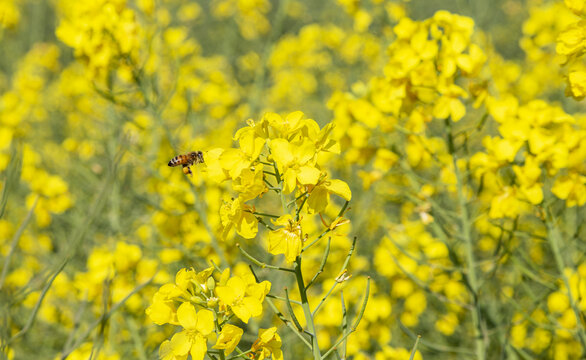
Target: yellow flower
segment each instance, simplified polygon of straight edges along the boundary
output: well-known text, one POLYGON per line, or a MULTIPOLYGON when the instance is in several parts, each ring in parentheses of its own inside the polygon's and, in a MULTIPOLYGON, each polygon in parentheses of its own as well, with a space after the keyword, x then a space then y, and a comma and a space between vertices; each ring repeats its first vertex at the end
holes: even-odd
POLYGON ((548 308, 550 312, 555 313, 561 314, 569 308, 570 304, 568 296, 559 291, 551 293, 548 297, 547 302, 548 308))
POLYGON ((242 171, 250 167, 251 164, 254 159, 253 159, 240 149, 225 149, 219 157, 219 161, 223 169, 229 173, 230 178, 234 179, 239 177, 242 171))
POLYGON ((174 302, 184 296, 193 299, 202 291, 207 291, 207 281, 213 271, 213 266, 198 273, 192 268, 188 269, 185 268, 178 271, 175 279, 175 283, 169 283, 164 285, 157 291, 153 297, 152 304, 146 309, 146 313, 155 324, 162 325, 168 323, 178 325, 177 310, 174 302))
POLYGON ((259 329, 259 337, 252 346, 251 350, 255 355, 255 359, 259 360, 263 360, 271 355, 273 360, 283 360, 283 355, 281 349, 282 342, 280 336, 276 333, 277 327, 273 327, 268 329, 259 329))
POLYGON ((504 217, 513 218, 517 217, 521 212, 522 208, 522 204, 518 198, 515 189, 510 187, 505 187, 500 194, 494 196, 491 202, 491 207, 489 213, 489 217, 493 219, 504 218, 504 217))
POLYGON ((309 214, 319 213, 325 210, 330 201, 330 194, 334 194, 340 196, 346 201, 350 201, 352 196, 349 186, 344 181, 333 179, 331 180, 327 180, 320 182, 317 186, 313 187, 309 186, 310 195, 307 201, 307 210, 309 214))
POLYGON ((230 324, 226 324, 222 329, 219 335, 216 344, 212 347, 215 349, 224 349, 224 354, 229 355, 235 348, 239 342, 243 334, 243 330, 236 326, 230 324))
POLYGON ((162 358, 174 359, 171 355, 179 359, 190 354, 193 360, 203 360, 207 350, 207 342, 206 338, 214 329, 214 314, 209 310, 204 309, 197 312, 191 303, 185 302, 179 306, 177 313, 178 320, 184 330, 174 335, 171 339, 169 344, 164 343, 161 345, 160 354, 162 358), (162 350, 165 353, 161 354, 162 350))
POLYGON ((570 92, 571 96, 578 100, 583 99, 586 95, 586 72, 582 71, 573 71, 568 74, 567 82, 568 80, 568 91, 570 92))
POLYGON ((224 306, 229 306, 233 313, 241 320, 246 323, 252 317, 261 315, 263 310, 262 303, 266 295, 270 291, 271 285, 269 281, 264 281, 258 284, 255 281, 254 276, 251 274, 243 277, 236 276, 229 279, 225 285, 221 286, 217 286, 215 290, 218 297, 224 306))
POLYGON ((574 13, 577 15, 584 15, 584 11, 586 10, 586 3, 582 0, 564 0, 565 5, 574 13))
POLYGON ((135 56, 138 49, 140 29, 133 10, 126 8, 124 4, 116 1, 102 0, 87 2, 65 2, 61 8, 62 21, 56 31, 57 37, 66 44, 75 50, 75 55, 86 63, 92 76, 103 78, 113 63, 118 62, 126 55, 135 56))
POLYGON ((435 328, 443 334, 449 336, 453 334, 459 324, 458 316, 453 312, 449 312, 438 319, 435 323, 435 328))
POLYGON ((526 157, 524 167, 513 166, 513 170, 517 176, 517 179, 519 183, 519 190, 529 202, 535 205, 542 202, 543 198, 542 184, 538 182, 541 176, 541 169, 536 160, 532 157, 526 157))
POLYGON ((466 108, 459 98, 467 98, 467 93, 460 87, 454 84, 450 84, 449 86, 442 86, 440 87, 442 95, 436 102, 433 110, 433 114, 435 118, 444 119, 450 117, 455 122, 456 122, 463 118, 466 113, 466 108))
POLYGON ((277 220, 273 221, 274 224, 283 227, 277 230, 271 231, 269 234, 269 253, 274 254, 272 255, 284 254, 288 263, 292 263, 301 252, 304 240, 300 222, 294 222, 291 215, 287 214, 278 218, 277 220))
POLYGON ((244 202, 255 198, 263 194, 268 190, 264 182, 263 166, 262 164, 258 164, 252 169, 247 168, 242 170, 239 177, 234 179, 232 186, 235 191, 239 192, 239 198, 244 202))
POLYGON ((565 55, 569 56, 582 53, 586 45, 586 33, 584 25, 586 22, 581 20, 580 22, 572 25, 567 28, 558 36, 557 40, 556 51, 558 54, 565 55))
POLYGON ((557 179, 556 180, 551 190, 555 196, 566 201, 566 206, 570 207, 577 206, 583 206, 586 202, 586 176, 573 172, 567 176, 563 176, 557 179))
POLYGON ((229 203, 225 203, 220 209, 220 215, 223 228, 222 232, 223 238, 226 238, 232 227, 235 227, 237 233, 243 237, 249 239, 254 238, 258 231, 258 220, 253 214, 254 208, 242 202, 243 201, 238 198, 229 203))
POLYGON ((152 303, 145 311, 147 315, 155 324, 162 325, 169 323, 175 325, 179 324, 177 318, 176 308, 173 299, 177 296, 181 295, 181 292, 177 292, 174 284, 165 284, 153 295, 152 303))
POLYGON ((284 119, 279 115, 275 113, 268 113, 264 115, 262 120, 268 122, 268 125, 272 128, 277 131, 276 137, 280 137, 287 138, 289 135, 298 130, 305 124, 301 121, 304 115, 301 111, 296 111, 287 115, 284 119))
POLYGON ((298 181, 301 185, 314 184, 318 182, 320 174, 320 170, 315 167, 312 161, 316 153, 315 144, 306 137, 301 144, 294 144, 284 139, 273 139, 270 143, 270 147, 272 155, 276 162, 284 183, 283 191, 287 194, 292 192, 295 188, 298 181))

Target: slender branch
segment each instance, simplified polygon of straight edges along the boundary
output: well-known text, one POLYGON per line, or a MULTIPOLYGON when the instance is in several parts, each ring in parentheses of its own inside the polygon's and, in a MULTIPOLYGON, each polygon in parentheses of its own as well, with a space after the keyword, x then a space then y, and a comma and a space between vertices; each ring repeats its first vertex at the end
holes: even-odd
MULTIPOLYGON (((340 296, 342 311, 342 334, 348 336, 350 332, 349 331, 348 316, 345 302, 344 298, 343 291, 341 291, 341 296, 340 296)), ((341 358, 346 359, 347 347, 347 337, 343 342, 341 352, 341 358)))
MULTIPOLYGON (((327 228, 314 240, 303 248, 301 251, 302 253, 308 249, 313 245, 318 242, 321 238, 331 231, 333 230, 329 228, 327 228)), ((350 201, 346 201, 344 205, 338 214, 336 218, 336 219, 341 217, 345 212, 350 201)))
POLYGON ((110 310, 101 316, 89 326, 83 334, 79 337, 77 342, 74 346, 63 353, 60 358, 65 360, 69 354, 82 342, 86 339, 93 330, 100 325, 103 325, 120 307, 124 305, 129 298, 141 290, 152 282, 155 276, 143 283, 138 286, 131 292, 121 300, 110 308, 110 310))
POLYGON ((273 311, 274 311, 278 318, 298 336, 306 346, 311 350, 312 346, 302 334, 297 329, 292 323, 292 322, 285 317, 278 309, 270 299, 266 298, 265 299, 265 300, 269 305, 273 311))
POLYGON ((318 342, 317 334, 313 319, 313 315, 310 308, 307 296, 305 285, 303 279, 301 268, 301 257, 297 256, 295 264, 295 272, 299 291, 306 322, 308 329, 312 336, 312 351, 314 360, 321 360, 321 355, 318 342))
POLYGON ((24 327, 17 333, 8 340, 6 345, 8 345, 14 341, 28 332, 34 323, 37 314, 44 299, 53 283, 55 279, 61 272, 69 261, 69 258, 66 258, 60 265, 44 287, 24 327))
POLYGON ((334 281, 333 285, 331 287, 327 293, 322 298, 316 307, 312 312, 312 316, 316 316, 315 315, 323 304, 324 304, 327 299, 332 292, 339 283, 338 281, 334 281))
POLYGON ((255 215, 262 216, 264 216, 273 218, 277 218, 281 217, 278 215, 268 214, 266 213, 254 212, 248 211, 255 215))
POLYGON ((417 337, 415 343, 413 347, 410 355, 409 360, 413 360, 417 350, 418 345, 422 336, 421 335, 417 335, 417 337))
POLYGON ((356 330, 364 314, 369 297, 370 291, 370 282, 371 278, 369 276, 367 279, 367 285, 365 293, 363 302, 361 308, 353 325, 351 329, 340 338, 321 358, 322 360, 327 358, 337 347, 339 345, 346 340, 347 337, 356 330))
POLYGON ((22 234, 26 228, 38 203, 39 197, 41 195, 36 195, 35 199, 33 204, 29 210, 23 221, 14 235, 10 245, 10 247, 5 259, 4 264, 0 278, 0 290, 3 287, 6 276, 7 276, 12 256, 20 238, 22 234))
POLYGON ((452 158, 452 162, 457 183, 457 192, 460 214, 460 219, 462 231, 462 236, 464 240, 467 265, 465 276, 467 282, 472 296, 475 308, 471 310, 472 319, 474 326, 474 334, 476 349, 476 355, 478 360, 482 360, 486 359, 486 354, 487 340, 485 332, 484 334, 478 295, 479 286, 476 270, 477 265, 474 250, 474 241, 472 237, 470 217, 468 211, 462 176, 459 169, 455 152, 450 120, 447 118, 446 123, 448 130, 448 144, 452 158))
MULTIPOLYGON (((464 355, 468 358, 474 356, 475 354, 474 352, 464 349, 461 347, 455 347, 447 346, 440 344, 434 343, 421 339, 420 343, 426 347, 435 351, 440 352, 455 353, 464 355)), ((414 333, 400 321, 398 321, 400 327, 403 332, 413 339, 416 340, 418 336, 414 333)))
POLYGON ((292 320, 298 331, 302 332, 303 330, 303 328, 299 322, 293 310, 289 297, 288 292, 288 290, 285 286, 286 302, 287 308, 290 314, 292 320))
POLYGON ((576 299, 572 293, 572 287, 566 273, 566 266, 560 250, 560 245, 563 241, 561 232, 554 223, 553 216, 549 210, 547 213, 546 222, 548 234, 547 238, 553 254, 559 274, 563 281, 566 288, 568 298, 575 317, 577 329, 576 329, 583 351, 582 356, 586 351, 586 332, 584 328, 583 317, 582 319, 581 311, 576 303, 576 299))
MULTIPOLYGON (((301 305, 301 302, 296 300, 289 299, 289 300, 285 298, 278 296, 270 294, 267 294, 266 296, 271 298, 283 301, 288 301, 292 303, 292 304, 301 305)), ((258 280, 257 281, 258 283, 258 280)))
POLYGON ((327 260, 330 251, 331 237, 330 237, 327 244, 322 261, 318 270, 316 273, 306 286, 306 290, 310 288, 317 278, 323 271, 325 267, 327 260))
MULTIPOLYGON (((307 200, 309 197, 309 195, 305 195, 302 202, 298 208, 297 207, 296 213, 296 217, 295 215, 296 221, 299 221, 300 215, 300 213, 303 207, 307 201, 307 200)), ((295 201, 297 200, 296 198, 295 201)), ((307 194, 306 192, 305 194, 307 194)))
POLYGON ((240 245, 241 244, 236 244, 236 245, 242 254, 249 260, 257 266, 261 268, 265 268, 279 270, 289 272, 295 272, 295 270, 287 268, 280 267, 268 264, 265 263, 258 260, 244 250, 240 245))

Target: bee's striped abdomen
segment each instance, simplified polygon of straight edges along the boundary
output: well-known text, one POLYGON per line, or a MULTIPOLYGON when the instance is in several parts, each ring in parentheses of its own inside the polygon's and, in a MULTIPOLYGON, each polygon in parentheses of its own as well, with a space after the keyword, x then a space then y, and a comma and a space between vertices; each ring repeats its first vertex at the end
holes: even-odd
POLYGON ((183 155, 179 155, 173 158, 169 161, 168 166, 172 167, 175 166, 185 163, 183 155))

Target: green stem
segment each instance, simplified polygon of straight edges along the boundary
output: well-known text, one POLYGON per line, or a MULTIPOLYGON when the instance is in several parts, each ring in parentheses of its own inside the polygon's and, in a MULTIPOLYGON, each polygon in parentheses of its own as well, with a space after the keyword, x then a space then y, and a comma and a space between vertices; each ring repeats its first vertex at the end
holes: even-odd
POLYGON ((307 347, 311 349, 312 345, 305 338, 302 333, 298 331, 294 324, 283 315, 269 298, 265 298, 265 301, 271 308, 283 323, 293 331, 307 347))
POLYGON ((236 245, 242 254, 249 260, 261 268, 265 268, 279 270, 287 272, 295 272, 295 270, 290 269, 276 266, 264 263, 255 258, 244 250, 240 245, 241 244, 236 244, 236 245))
POLYGON ((453 140, 451 134, 451 128, 448 119, 446 122, 450 128, 449 142, 452 156, 454 171, 457 181, 457 188, 458 202, 460 210, 460 218, 462 230, 462 234, 465 244, 467 266, 466 279, 473 297, 474 307, 471 312, 474 329, 473 336, 475 340, 476 355, 477 359, 482 360, 486 359, 486 348, 485 337, 482 330, 479 302, 478 301, 478 278, 476 272, 477 265, 474 250, 474 245, 471 230, 470 216, 468 212, 462 176, 459 170, 456 156, 453 149, 453 140))
POLYGON ((417 349, 419 343, 421 338, 421 335, 417 335, 417 338, 413 347, 410 355, 409 360, 413 360, 415 356, 417 349))
POLYGON ((366 288, 363 300, 361 307, 352 326, 352 328, 344 332, 341 338, 323 355, 321 359, 325 359, 343 342, 354 332, 356 331, 358 326, 360 323, 366 309, 369 297, 370 291, 370 284, 371 278, 368 276, 366 288))
POLYGON ((321 360, 321 355, 318 343, 316 328, 315 327, 312 313, 309 305, 305 286, 302 274, 301 267, 301 257, 298 256, 295 263, 295 272, 299 291, 303 310, 308 330, 312 337, 312 352, 314 360, 321 360))
POLYGON ((279 215, 275 215, 266 213, 256 212, 250 212, 254 215, 263 216, 274 218, 278 218, 280 217, 279 215))
POLYGON ((267 294, 266 297, 272 298, 278 300, 284 301, 288 301, 292 303, 292 304, 301 305, 301 302, 296 300, 288 299, 278 296, 270 294, 267 294))
POLYGON ((0 289, 2 289, 6 277, 8 273, 9 268, 12 256, 16 247, 21 236, 28 224, 37 205, 39 198, 39 194, 35 198, 33 205, 32 205, 20 226, 14 235, 12 240, 10 246, 8 253, 5 259, 4 264, 0 278, 0 289))
POLYGON ((306 195, 303 199, 303 200, 296 212, 296 221, 299 221, 300 215, 300 213, 307 200, 309 197, 309 195, 306 195))
POLYGON ((582 356, 586 351, 586 332, 582 320, 581 312, 576 303, 576 300, 573 295, 571 289, 571 285, 568 278, 565 273, 566 266, 560 250, 560 243, 563 242, 561 233, 554 223, 551 213, 548 211, 546 220, 546 224, 548 233, 547 239, 552 250, 558 271, 563 281, 567 291, 567 295, 570 301, 570 305, 574 313, 576 320, 578 337, 582 346, 583 351, 582 356))
MULTIPOLYGON (((218 315, 216 312, 214 315, 214 320, 217 333, 218 335, 222 330, 222 329, 218 320, 218 315)), ((218 354, 219 354, 221 360, 226 360, 224 350, 220 350, 218 354)))
POLYGON ((312 316, 316 316, 315 315, 323 304, 324 304, 327 299, 339 283, 336 281, 335 280, 333 284, 331 287, 324 297, 322 298, 320 302, 313 311, 312 314, 312 316))
MULTIPOLYGON (((308 249, 317 242, 324 236, 329 232, 333 230, 329 228, 326 228, 317 238, 307 245, 303 247, 301 251, 302 253, 308 249)), ((346 210, 349 203, 349 201, 346 201, 344 205, 338 214, 337 218, 336 219, 342 216, 346 210)))

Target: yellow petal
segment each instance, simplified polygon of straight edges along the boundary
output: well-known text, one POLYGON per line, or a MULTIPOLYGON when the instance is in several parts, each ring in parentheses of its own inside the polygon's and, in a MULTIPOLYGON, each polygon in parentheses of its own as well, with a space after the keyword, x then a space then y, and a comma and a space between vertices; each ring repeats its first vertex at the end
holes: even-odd
POLYGON ((161 325, 172 322, 174 318, 174 310, 172 306, 172 301, 156 301, 146 309, 146 313, 152 321, 156 324, 161 325))
POLYGON ((296 187, 297 172, 290 168, 288 169, 287 169, 283 175, 283 191, 286 195, 294 191, 296 187))
POLYGON ((541 184, 536 184, 532 186, 527 188, 523 188, 521 189, 529 201, 530 202, 535 205, 540 204, 543 200, 543 194, 541 184))
POLYGON ((258 316, 262 314, 262 304, 259 300, 252 297, 245 297, 242 302, 245 307, 247 308, 251 315, 252 316, 254 317, 258 316))
POLYGON ((320 170, 312 166, 303 166, 299 168, 299 172, 297 174, 297 179, 301 185, 308 185, 310 184, 315 185, 318 181, 321 173, 320 170))
POLYGON ((184 331, 175 334, 171 339, 171 344, 172 350, 174 355, 179 356, 185 355, 190 351, 191 343, 189 337, 186 333, 186 331, 184 331))
POLYGON ((205 338, 201 336, 196 336, 195 340, 190 350, 190 355, 191 353, 192 360, 203 360, 205 355, 207 351, 207 342, 205 338))
POLYGON ((295 158, 291 148, 291 144, 287 140, 283 139, 272 139, 270 143, 271 154, 277 163, 280 170, 288 166, 294 162, 295 158))
POLYGON ((449 104, 450 108, 451 116, 453 121, 456 122, 463 118, 464 117, 466 113, 466 109, 462 102, 460 100, 456 99, 452 99, 449 104))
POLYGON ((265 143, 265 139, 258 137, 254 131, 250 131, 245 133, 240 137, 239 142, 241 150, 252 160, 255 160, 259 156, 263 149, 265 143))
POLYGON ((352 196, 349 186, 344 181, 333 179, 335 180, 330 180, 326 182, 325 186, 329 192, 337 195, 343 198, 348 201, 350 201, 352 196))
POLYGON ((254 238, 258 232, 258 221, 256 217, 252 213, 248 212, 243 212, 243 214, 239 221, 236 225, 236 229, 239 235, 245 238, 250 239, 254 238))
POLYGON ((186 329, 191 330, 196 328, 196 311, 194 306, 190 303, 184 301, 177 310, 177 314, 178 320, 182 327, 186 329))
POLYGON ((210 150, 206 154, 206 159, 205 157, 206 165, 206 170, 210 178, 214 181, 219 183, 224 181, 229 178, 228 172, 224 169, 219 159, 224 150, 219 148, 210 150))
POLYGON ((215 349, 224 349, 224 354, 229 355, 235 348, 239 342, 243 334, 243 329, 240 328, 231 324, 226 324, 222 329, 219 335, 216 344, 212 347, 215 349))
POLYGON ((196 330, 200 332, 202 335, 206 336, 210 334, 214 329, 214 315, 210 310, 204 309, 197 312, 197 321, 196 330))
POLYGON ((233 303, 235 301, 236 297, 235 290, 228 286, 217 286, 215 290, 218 297, 224 304, 229 305, 233 303))
POLYGON ((284 241, 285 237, 284 233, 286 229, 277 229, 279 230, 269 232, 268 239, 269 237, 269 248, 268 250, 270 254, 276 255, 285 253, 286 247, 286 242, 284 241))
POLYGON ((231 308, 234 313, 239 319, 245 323, 247 323, 251 316, 250 310, 245 305, 241 304, 240 305, 232 306, 231 308))
POLYGON ((296 146, 294 150, 294 155, 296 156, 298 164, 303 165, 310 161, 315 157, 316 151, 315 144, 306 138, 305 140, 300 146, 296 146))
POLYGON ((161 345, 159 349, 159 358, 164 360, 169 359, 173 359, 173 350, 171 342, 169 340, 165 340, 161 345))
POLYGON ((307 209, 310 214, 322 212, 326 208, 329 203, 329 194, 327 189, 322 186, 318 186, 312 190, 309 197, 307 201, 307 209))
POLYGON ((239 149, 226 149, 219 158, 220 163, 223 169, 227 171, 232 179, 239 177, 242 170, 250 166, 250 161, 247 157, 246 154, 239 149))
POLYGON ((227 283, 227 286, 231 288, 236 296, 236 297, 240 297, 244 295, 246 290, 246 285, 242 279, 238 276, 237 276, 230 278, 227 283))
POLYGON ((554 195, 559 198, 563 200, 567 199, 573 188, 574 184, 570 177, 565 176, 563 177, 557 178, 551 190, 554 195))
POLYGON ((287 262, 291 263, 295 261, 297 256, 301 253, 302 245, 302 239, 299 238, 299 236, 292 236, 290 235, 286 237, 286 246, 285 255, 287 262))

